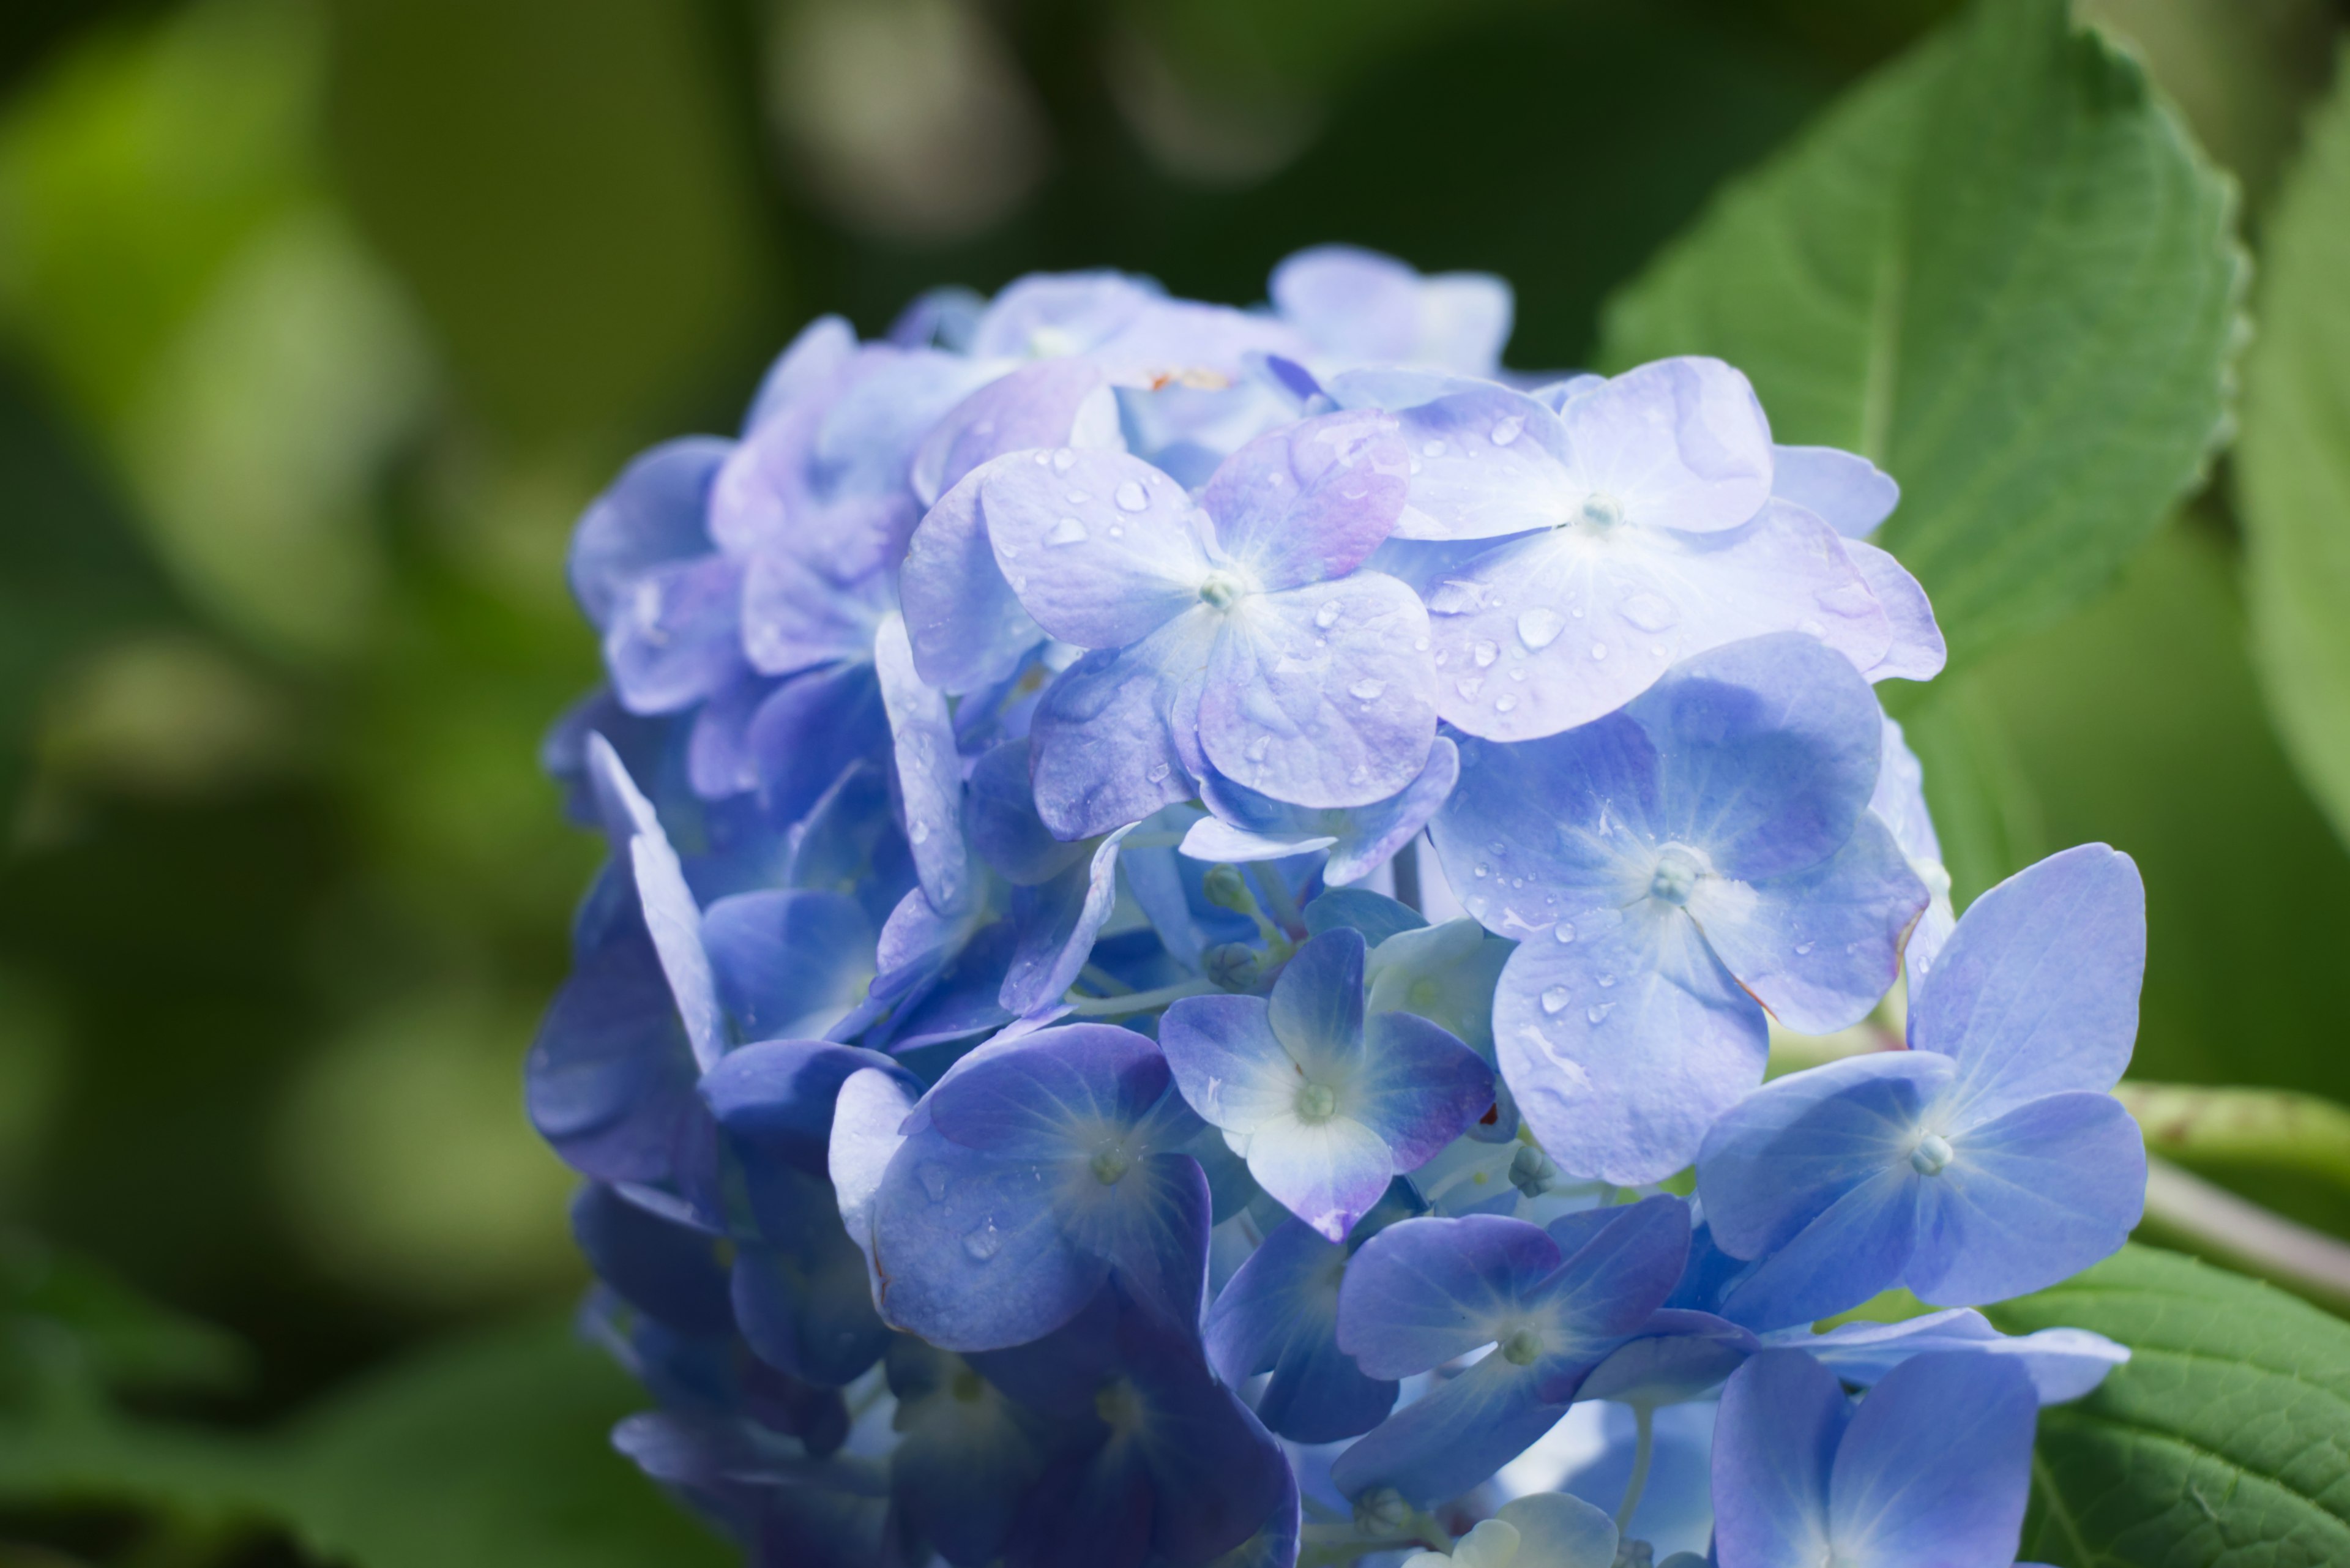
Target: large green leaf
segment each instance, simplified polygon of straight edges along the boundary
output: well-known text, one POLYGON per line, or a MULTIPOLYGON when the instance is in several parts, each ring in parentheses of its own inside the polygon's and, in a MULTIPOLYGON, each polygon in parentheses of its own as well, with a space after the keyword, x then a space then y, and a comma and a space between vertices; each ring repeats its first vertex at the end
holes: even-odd
POLYGON ((2063 1285, 1989 1310, 2000 1327, 2014 1334, 2061 1324, 2090 1328, 2130 1346, 2133 1359, 2086 1399, 2042 1413, 2033 1497, 2022 1556, 2064 1568, 2314 1568, 2350 1562, 2350 1324, 2259 1282, 2162 1251, 2136 1245, 2063 1285))
POLYGON ((2249 557, 2248 587, 2258 666, 2272 711, 2299 768, 2345 840, 2350 840, 2350 84, 2313 119, 2303 163, 2290 179, 2267 238, 2262 334, 2248 365, 2242 435, 2237 469, 2249 557))
POLYGON ((1684 351, 1720 354, 1752 375, 1783 441, 1835 444, 1869 454, 1902 483, 1905 499, 1881 535, 1930 592, 1957 659, 2057 614, 2100 588, 2201 472, 2224 423, 2246 265, 2233 234, 2233 195, 2133 61, 2097 33, 2073 29, 2064 0, 1984 0, 1967 18, 1863 83, 1790 150, 1723 193, 1698 224, 1609 306, 1602 358, 1611 368, 1684 351))

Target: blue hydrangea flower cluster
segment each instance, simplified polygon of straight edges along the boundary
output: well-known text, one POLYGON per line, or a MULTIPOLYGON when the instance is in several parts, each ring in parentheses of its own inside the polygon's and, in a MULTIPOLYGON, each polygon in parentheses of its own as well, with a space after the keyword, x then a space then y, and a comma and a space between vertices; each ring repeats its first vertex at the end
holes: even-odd
POLYGON ((1972 1308, 2055 1282, 2116 1250, 2140 1215, 2144 1155, 2111 1090, 2130 1054, 2144 951, 2143 893, 2128 858, 2095 845, 2035 865, 1953 917, 1918 769, 1873 683, 1934 675, 1943 644, 1919 585, 1866 537, 1897 504, 1894 482, 1855 454, 1778 444, 1745 378, 1704 358, 1551 379, 1502 369, 1509 289, 1330 246, 1284 262, 1256 310, 1189 302, 1114 272, 1024 277, 993 297, 928 296, 879 342, 820 319, 776 361, 736 438, 673 441, 638 458, 580 520, 568 566, 609 678, 553 732, 546 762, 609 849, 527 1069, 535 1125, 585 1179, 573 1222, 599 1281, 584 1315, 656 1405, 619 1428, 618 1446, 767 1565, 1274 1568, 1412 1551, 1411 1568, 1608 1568, 1677 1549, 1721 1568, 2013 1562, 2037 1407, 2085 1394, 2126 1351, 2077 1330, 2007 1338, 1972 1308), (1906 1043, 1764 1083, 1772 1031, 1846 1031, 1907 994, 1906 1043), (1943 1310, 1814 1328, 1896 1287, 1943 1310), (1700 1507, 1642 1507, 1672 1464, 1695 1464, 1700 1507))

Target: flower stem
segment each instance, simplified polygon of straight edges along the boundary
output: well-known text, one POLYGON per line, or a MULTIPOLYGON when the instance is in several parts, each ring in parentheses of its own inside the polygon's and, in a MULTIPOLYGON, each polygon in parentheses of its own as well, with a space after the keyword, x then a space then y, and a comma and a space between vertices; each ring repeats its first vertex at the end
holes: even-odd
POLYGON ((1653 1459, 1654 1413, 1652 1407, 1643 1404, 1633 1407, 1636 1425, 1636 1439, 1632 1469, 1625 1495, 1615 1515, 1615 1522, 1620 1534, 1627 1531, 1648 1481, 1653 1459))
POLYGON ((1075 1016, 1088 1018, 1101 1018, 1129 1015, 1152 1011, 1183 998, 1213 992, 1219 989, 1204 978, 1196 978, 1150 991, 1109 997, 1092 997, 1072 992, 1066 997, 1075 1016))

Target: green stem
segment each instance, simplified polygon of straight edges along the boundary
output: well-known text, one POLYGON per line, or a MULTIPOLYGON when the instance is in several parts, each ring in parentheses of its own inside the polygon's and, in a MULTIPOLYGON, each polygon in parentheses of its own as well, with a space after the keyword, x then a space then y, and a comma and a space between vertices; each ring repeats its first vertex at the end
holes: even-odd
POLYGON ((2145 1215, 2147 1223, 2271 1280, 2339 1307, 2350 1303, 2350 1244, 2279 1216, 2158 1158, 2149 1158, 2145 1215))
POLYGON ((1636 1424, 1636 1442, 1632 1469, 1625 1495, 1615 1515, 1615 1521, 1620 1535, 1627 1531, 1648 1481, 1653 1459, 1654 1439, 1654 1412, 1651 1407, 1644 1404, 1633 1407, 1636 1424))
POLYGON ((1065 998, 1070 1004, 1074 1016, 1092 1018, 1124 1016, 1152 1011, 1187 997, 1214 992, 1219 989, 1205 978, 1197 978, 1149 991, 1112 997, 1091 997, 1071 992, 1065 998))
POLYGON ((1272 915, 1284 934, 1293 938, 1301 937, 1305 931, 1304 920, 1291 891, 1275 868, 1269 863, 1259 863, 1255 879, 1266 902, 1272 906, 1272 915))
POLYGON ((2317 1096, 2287 1090, 2167 1085, 2129 1081, 2117 1085, 2115 1094, 2139 1122, 2149 1153, 2193 1163, 2215 1161, 2306 1172, 2350 1188, 2350 1110, 2317 1096))
POLYGON ((1092 963, 1082 966, 1078 979, 1107 997, 1131 995, 1136 989, 1092 963))

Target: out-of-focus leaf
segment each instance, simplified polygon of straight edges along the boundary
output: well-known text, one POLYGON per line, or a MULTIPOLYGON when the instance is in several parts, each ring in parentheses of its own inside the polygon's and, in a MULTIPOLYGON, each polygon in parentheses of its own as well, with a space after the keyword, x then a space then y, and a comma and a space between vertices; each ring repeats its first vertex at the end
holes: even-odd
POLYGON ((2345 841, 2350 841, 2350 74, 2312 124, 2303 161, 2288 181, 2266 241, 2261 335, 2248 366, 2243 426, 2236 469, 2249 557, 2248 589, 2255 654, 2266 697, 2293 759, 2345 841))
POLYGON ((92 1263, 58 1253, 27 1236, 0 1231, 0 1390, 8 1384, 156 1390, 223 1388, 237 1383, 249 1368, 244 1346, 215 1328, 151 1302, 92 1263))
POLYGON ((2022 1556, 2062 1568, 2282 1568, 2350 1562, 2350 1468, 2343 1463, 2343 1434, 2350 1429, 2350 1324, 2261 1283, 2156 1249, 2135 1245, 2063 1285, 1987 1310, 2001 1329, 2017 1334, 2060 1324, 2093 1329, 2130 1347, 2133 1358, 2084 1400, 2043 1410, 2022 1556))
POLYGON ((525 443, 609 442, 671 416, 699 372, 757 364, 779 324, 763 308, 777 264, 759 228, 748 149, 730 140, 705 9, 652 0, 338 0, 332 121, 345 186, 362 225, 421 301, 472 400, 503 432, 525 443))
POLYGON ((1959 659, 2075 605, 2103 587, 2201 472, 2224 421, 2245 264, 2232 233, 2232 191, 2152 92, 2141 67, 2095 33, 2074 31, 2064 0, 1983 0, 1969 16, 1864 83, 1789 151, 1724 193, 1705 218, 1608 309, 1603 356, 1612 369, 1675 352, 1717 353, 1750 373, 1783 441, 1835 444, 1869 454, 1903 483, 1903 500, 1882 538, 1924 581, 1959 659))

